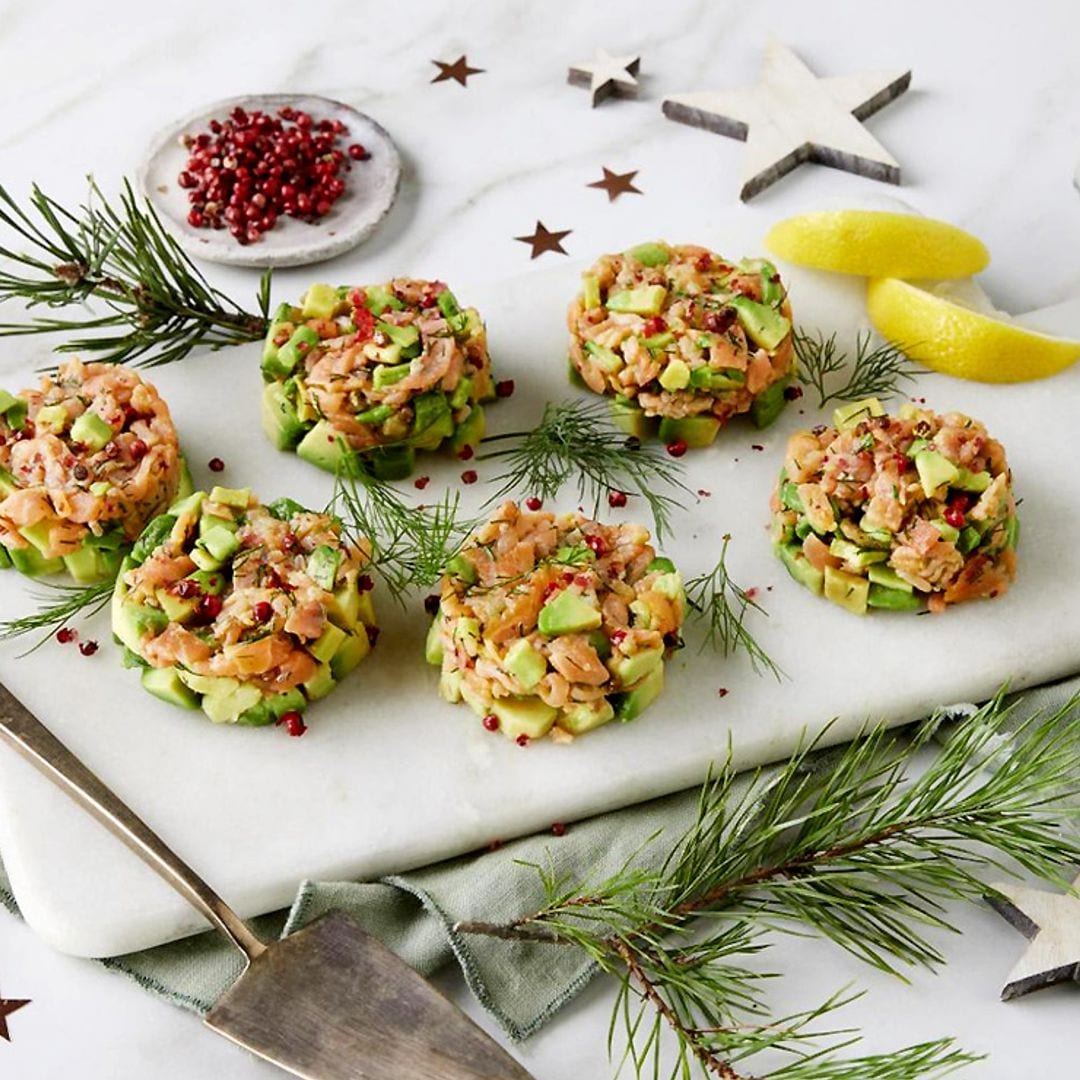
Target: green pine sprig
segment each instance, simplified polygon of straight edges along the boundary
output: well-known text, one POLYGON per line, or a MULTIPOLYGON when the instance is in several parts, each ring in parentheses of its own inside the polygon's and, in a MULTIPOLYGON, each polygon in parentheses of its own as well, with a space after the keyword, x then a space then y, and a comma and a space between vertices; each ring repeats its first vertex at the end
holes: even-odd
POLYGON ((396 601, 403 604, 408 593, 433 587, 439 580, 447 563, 460 549, 476 522, 460 516, 460 493, 447 491, 436 503, 419 507, 407 503, 392 485, 373 477, 355 456, 348 455, 349 464, 338 471, 333 495, 327 511, 340 519, 354 542, 370 545, 371 555, 368 567, 381 578, 396 601))
POLYGON ((248 312, 211 285, 166 230, 149 202, 138 199, 127 180, 117 203, 110 203, 90 177, 87 201, 72 212, 34 185, 26 208, 0 185, 0 222, 14 235, 0 243, 0 301, 15 299, 28 307, 64 311, 59 315, 41 315, 27 322, 0 324, 0 336, 65 335, 56 350, 91 355, 102 361, 154 366, 180 360, 198 346, 213 349, 262 339, 268 326, 270 271, 263 273, 256 298, 258 312, 248 312))
POLYGON ((781 1051, 788 1063, 765 1074, 769 1080, 906 1080, 943 1076, 979 1058, 955 1048, 950 1039, 920 1044, 891 1053, 851 1059, 841 1054, 856 1038, 852 1032, 821 1033, 817 1023, 851 998, 834 995, 810 1011, 771 1021, 763 987, 772 976, 747 967, 746 958, 767 948, 778 933, 817 933, 877 969, 901 976, 912 964, 934 969, 945 961, 928 933, 951 929, 947 905, 960 900, 979 902, 992 890, 986 878, 1026 872, 1062 887, 1080 858, 1080 842, 1071 826, 1080 789, 1080 695, 1051 714, 1033 717, 1004 738, 1008 712, 1000 695, 959 726, 925 772, 911 776, 911 759, 929 740, 940 718, 931 718, 911 738, 877 729, 839 751, 820 753, 808 742, 776 771, 737 778, 729 764, 703 787, 695 823, 661 858, 645 861, 640 853, 605 880, 568 880, 537 866, 545 895, 545 906, 508 924, 463 923, 458 931, 578 948, 620 983, 610 1036, 620 1033, 635 1076, 760 1078, 753 1061, 766 1052, 781 1051), (674 1050, 660 1035, 666 1029, 674 1035, 674 1050))
POLYGON ((498 486, 486 505, 512 495, 554 499, 568 482, 576 485, 577 497, 595 516, 610 493, 619 492, 643 498, 650 508, 658 542, 671 533, 670 515, 681 506, 671 492, 686 489, 682 482, 682 465, 659 447, 647 445, 619 430, 611 420, 607 402, 548 402, 538 426, 530 431, 499 434, 482 440, 486 451, 477 458, 499 462, 502 470, 491 481, 498 486))
POLYGON ((856 401, 868 397, 888 398, 900 392, 900 382, 913 380, 923 371, 908 360, 909 349, 892 342, 874 345, 870 332, 857 335, 854 358, 838 346, 836 333, 826 337, 820 332, 813 334, 797 329, 793 335, 798 377, 803 384, 814 389, 818 396, 818 408, 824 408, 829 401, 856 401), (837 386, 835 376, 849 368, 845 381, 837 386))
POLYGON ((755 673, 771 673, 779 682, 784 673, 757 641, 746 624, 747 617, 752 610, 767 618, 767 613, 758 601, 746 590, 733 581, 727 568, 726 561, 731 535, 724 535, 719 560, 709 572, 685 581, 685 590, 691 614, 705 625, 706 635, 702 643, 702 649, 710 646, 725 657, 741 649, 747 653, 755 673))

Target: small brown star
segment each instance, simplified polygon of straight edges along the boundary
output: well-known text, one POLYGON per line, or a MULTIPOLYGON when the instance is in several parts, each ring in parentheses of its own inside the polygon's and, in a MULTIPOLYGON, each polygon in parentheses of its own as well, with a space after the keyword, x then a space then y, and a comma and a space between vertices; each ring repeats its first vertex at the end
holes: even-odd
POLYGON ((439 72, 431 81, 432 83, 450 80, 457 81, 462 87, 467 87, 467 78, 471 75, 483 73, 485 69, 472 68, 467 63, 466 56, 462 55, 452 63, 448 63, 435 60, 431 61, 439 68, 439 72))
POLYGON ((6 1017, 30 1003, 30 1000, 8 999, 4 999, 0 996, 0 1037, 6 1041, 10 1042, 11 1040, 7 1025, 6 1017))
POLYGON ((549 231, 538 219, 533 235, 515 237, 514 239, 532 246, 531 258, 535 259, 540 255, 548 251, 566 255, 567 253, 560 242, 573 231, 572 230, 556 231, 549 231))
POLYGON ((637 170, 621 174, 615 173, 606 167, 602 167, 603 179, 591 183, 585 186, 602 189, 607 192, 610 202, 615 201, 622 193, 643 193, 632 183, 637 174, 637 170))

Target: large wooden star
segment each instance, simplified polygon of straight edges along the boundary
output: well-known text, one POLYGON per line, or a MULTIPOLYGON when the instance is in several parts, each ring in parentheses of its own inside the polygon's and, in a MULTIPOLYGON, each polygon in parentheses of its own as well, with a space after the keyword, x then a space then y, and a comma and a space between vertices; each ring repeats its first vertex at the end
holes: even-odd
POLYGON ((7 1017, 16 1011, 29 1004, 30 1000, 10 999, 4 999, 0 996, 0 1038, 10 1042, 11 1039, 7 1024, 7 1017))
MULTIPOLYGON (((1007 1000, 1062 982, 1080 981, 1080 899, 1070 894, 1056 894, 1029 888, 1013 883, 996 883, 992 886, 1000 896, 989 896, 990 905, 1012 925, 1026 936, 1031 943, 1012 970, 1001 993, 1002 999, 1007 1000)), ((1074 889, 1080 888, 1080 878, 1076 878, 1074 889)))
POLYGON ((470 75, 483 73, 484 69, 473 68, 468 65, 465 54, 452 63, 448 63, 435 60, 431 62, 439 68, 439 73, 430 81, 433 83, 450 80, 454 80, 467 89, 467 80, 470 75))
POLYGON ((640 65, 640 56, 613 57, 602 49, 597 49, 593 60, 579 62, 569 67, 568 82, 574 85, 589 87, 593 108, 608 96, 633 97, 637 95, 639 87, 637 76, 640 65))
POLYGON ((615 201, 620 195, 628 193, 643 193, 633 183, 638 170, 620 174, 614 172, 606 167, 602 167, 603 178, 588 184, 586 186, 603 190, 608 194, 609 202, 615 201))
POLYGON ((860 123, 906 90, 910 84, 911 72, 818 78, 788 47, 774 40, 766 46, 760 78, 754 87, 729 91, 690 93, 667 98, 662 106, 665 117, 747 142, 740 196, 745 202, 804 162, 811 161, 892 183, 900 183, 900 166, 860 123))
POLYGON ((566 255, 567 253, 560 243, 564 238, 570 234, 572 230, 550 231, 538 219, 533 235, 515 237, 514 240, 532 245, 531 259, 535 259, 540 255, 548 251, 566 255))

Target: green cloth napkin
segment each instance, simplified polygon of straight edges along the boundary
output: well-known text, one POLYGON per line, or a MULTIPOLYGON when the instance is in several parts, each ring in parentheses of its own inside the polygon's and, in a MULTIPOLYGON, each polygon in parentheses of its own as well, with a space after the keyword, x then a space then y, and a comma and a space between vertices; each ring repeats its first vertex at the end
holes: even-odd
MULTIPOLYGON (((429 975, 453 959, 458 963, 473 994, 514 1040, 525 1039, 540 1028, 588 983, 597 969, 579 950, 456 934, 452 926, 463 919, 501 923, 537 909, 544 899, 537 872, 521 862, 542 865, 573 878, 601 878, 617 870, 632 855, 639 864, 658 863, 695 818, 699 787, 570 825, 565 836, 539 835, 510 842, 494 851, 457 858, 421 870, 372 882, 303 882, 291 909, 252 920, 251 927, 267 940, 291 932, 333 908, 346 911, 421 973, 429 975)), ((241 972, 241 957, 219 934, 211 932, 178 942, 99 962, 126 975, 148 990, 192 1011, 205 1012, 241 972)), ((1014 727, 1035 712, 1057 708, 1080 691, 1079 676, 1014 695, 1015 707, 1009 722, 1014 727)), ((0 864, 0 901, 17 915, 17 907, 0 864)), ((944 712, 963 716, 971 706, 956 706, 944 712)))

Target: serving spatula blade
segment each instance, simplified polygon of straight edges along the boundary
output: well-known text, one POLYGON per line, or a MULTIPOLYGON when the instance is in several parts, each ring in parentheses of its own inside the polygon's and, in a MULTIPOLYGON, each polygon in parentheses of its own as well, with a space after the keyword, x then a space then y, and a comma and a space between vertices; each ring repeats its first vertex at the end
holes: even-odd
POLYGON ((318 1080, 531 1080, 530 1075, 463 1013, 382 944, 362 930, 344 913, 331 912, 307 927, 267 947, 206 1015, 206 1025, 251 1051, 300 1076, 318 1080))

